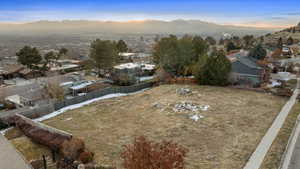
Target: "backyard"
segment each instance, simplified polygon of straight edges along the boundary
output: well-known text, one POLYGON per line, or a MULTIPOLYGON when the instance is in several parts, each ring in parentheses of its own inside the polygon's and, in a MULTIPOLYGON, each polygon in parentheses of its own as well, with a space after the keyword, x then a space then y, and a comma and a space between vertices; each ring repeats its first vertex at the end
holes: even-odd
MULTIPOLYGON (((167 140, 171 140, 180 144, 189 149, 186 160, 186 168, 191 169, 223 169, 242 168, 248 159, 286 101, 286 99, 268 94, 229 88, 201 86, 167 85, 163 85, 138 94, 105 100, 100 101, 81 108, 66 112, 43 122, 46 124, 71 133, 75 136, 84 139, 86 145, 90 150, 95 152, 95 159, 98 163, 111 165, 116 164, 118 167, 121 163, 120 154, 123 145, 131 143, 135 137, 143 135, 152 140, 158 141, 167 140), (183 88, 189 92, 180 92, 183 88)), ((29 160, 40 157, 46 151, 33 144, 22 136, 11 140, 16 146, 29 160), (19 146, 25 144, 27 146, 19 146), (31 150, 33 146, 35 150, 31 150)))

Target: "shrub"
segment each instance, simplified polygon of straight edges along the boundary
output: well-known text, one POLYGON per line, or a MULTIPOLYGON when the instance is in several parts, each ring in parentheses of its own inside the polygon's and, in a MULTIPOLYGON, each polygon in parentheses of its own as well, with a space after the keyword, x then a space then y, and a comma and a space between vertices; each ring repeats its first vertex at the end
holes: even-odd
POLYGON ((50 97, 50 98, 59 100, 63 100, 64 98, 64 89, 57 83, 53 82, 49 82, 45 88, 47 92, 50 97))
POLYGON ((129 86, 135 84, 137 82, 137 78, 135 77, 136 76, 128 73, 116 73, 112 75, 112 78, 115 84, 122 86, 129 86))
POLYGON ((85 145, 82 139, 73 138, 70 140, 64 141, 62 145, 61 144, 60 152, 61 156, 65 158, 70 159, 72 161, 73 161, 79 158, 80 154, 85 151, 85 145))
POLYGON ((121 155, 123 162, 123 167, 127 169, 184 169, 184 159, 188 150, 184 148, 175 143, 164 141, 160 143, 156 143, 148 140, 142 136, 137 138, 136 138, 133 144, 124 146, 124 149, 121 155))
POLYGON ((162 68, 159 68, 156 72, 157 81, 161 83, 169 83, 172 79, 173 78, 171 74, 167 72, 162 68))
POLYGON ((85 164, 89 163, 93 161, 94 153, 90 152, 84 152, 80 154, 79 159, 83 164, 85 164))

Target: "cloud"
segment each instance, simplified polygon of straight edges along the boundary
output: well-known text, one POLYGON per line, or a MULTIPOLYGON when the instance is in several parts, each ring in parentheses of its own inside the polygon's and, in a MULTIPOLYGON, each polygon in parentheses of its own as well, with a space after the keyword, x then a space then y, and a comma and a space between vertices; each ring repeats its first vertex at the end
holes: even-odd
POLYGON ((292 16, 300 16, 300 12, 288 12, 290 13, 285 13, 285 15, 292 16))
POLYGON ((268 19, 275 20, 284 20, 288 18, 285 17, 277 16, 273 16, 268 19))

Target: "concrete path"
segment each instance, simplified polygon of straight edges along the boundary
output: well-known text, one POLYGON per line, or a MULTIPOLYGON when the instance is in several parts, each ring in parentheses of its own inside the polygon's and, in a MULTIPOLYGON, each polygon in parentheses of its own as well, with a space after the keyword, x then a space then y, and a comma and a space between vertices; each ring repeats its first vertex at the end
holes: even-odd
POLYGON ((28 162, 27 164, 20 153, 16 151, 16 150, 2 134, 0 134, 0 169, 32 169, 28 164, 28 162))
POLYGON ((264 136, 259 144, 256 149, 251 156, 244 169, 259 169, 268 151, 276 137, 283 125, 290 111, 296 102, 297 101, 297 97, 299 93, 299 79, 297 79, 297 86, 291 98, 290 99, 284 106, 267 132, 265 136, 264 136))
POLYGON ((278 169, 290 169, 288 168, 294 169, 292 168, 298 169, 300 166, 299 156, 300 152, 299 148, 300 142, 299 138, 300 130, 300 116, 298 116, 298 117, 293 130, 288 141, 285 152, 283 153, 280 165, 278 169), (299 146, 296 146, 297 145, 299 146))
POLYGON ((300 138, 298 135, 297 139, 296 144, 295 144, 293 152, 287 168, 288 169, 300 169, 300 138))

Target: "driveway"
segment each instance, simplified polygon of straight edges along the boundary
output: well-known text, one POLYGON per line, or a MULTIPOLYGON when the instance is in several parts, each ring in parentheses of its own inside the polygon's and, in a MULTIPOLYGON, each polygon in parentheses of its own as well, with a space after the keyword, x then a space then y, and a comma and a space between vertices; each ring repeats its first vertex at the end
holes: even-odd
POLYGON ((0 134, 0 169, 32 169, 29 164, 25 161, 20 153, 16 151, 16 150, 2 134, 0 134))

